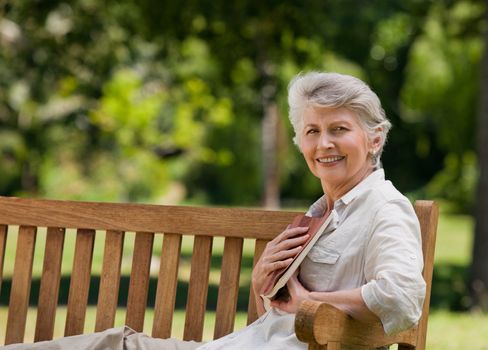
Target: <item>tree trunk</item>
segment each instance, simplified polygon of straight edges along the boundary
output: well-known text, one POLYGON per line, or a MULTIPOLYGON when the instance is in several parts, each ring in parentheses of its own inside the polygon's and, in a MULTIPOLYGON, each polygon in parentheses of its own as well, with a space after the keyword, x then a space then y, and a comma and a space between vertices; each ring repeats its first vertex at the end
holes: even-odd
POLYGON ((263 201, 264 208, 277 209, 280 205, 280 167, 279 160, 280 118, 278 108, 275 102, 268 101, 265 106, 265 113, 262 126, 263 168, 264 175, 263 192, 264 196, 263 201))
MULTIPOLYGON (((484 55, 482 59, 481 66, 480 105, 478 119, 478 152, 479 174, 475 212, 475 228, 469 286, 473 308, 488 311, 488 148, 486 144, 488 137, 488 30, 485 30, 484 36, 485 42, 484 55)), ((488 6, 487 4, 486 15, 488 21, 488 6)))
POLYGON ((261 34, 256 37, 257 56, 256 61, 262 85, 261 90, 261 101, 263 108, 263 115, 261 131, 262 149, 262 167, 263 171, 262 190, 262 204, 265 208, 272 209, 278 209, 280 206, 280 164, 279 160, 280 148, 280 140, 281 120, 278 107, 276 102, 277 94, 277 85, 273 63, 268 59, 267 44, 265 30, 261 28, 261 34))

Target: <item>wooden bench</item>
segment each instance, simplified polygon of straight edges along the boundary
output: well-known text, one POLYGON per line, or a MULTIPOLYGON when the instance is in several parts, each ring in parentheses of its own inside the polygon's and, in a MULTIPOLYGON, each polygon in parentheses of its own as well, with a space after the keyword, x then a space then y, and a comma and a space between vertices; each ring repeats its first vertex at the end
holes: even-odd
MULTIPOLYGON (((63 251, 72 247, 65 247, 65 237, 72 232, 76 236, 64 327, 64 336, 82 334, 85 330, 85 319, 92 276, 92 260, 96 235, 104 235, 104 250, 98 292, 95 326, 86 332, 101 331, 114 326, 116 313, 125 311, 125 324, 138 331, 142 331, 147 310, 151 263, 155 236, 163 235, 154 307, 151 336, 163 338, 171 336, 178 282, 178 273, 181 257, 182 237, 188 235, 194 237, 187 297, 183 339, 201 341, 203 333, 204 319, 206 311, 212 253, 212 243, 215 237, 223 237, 224 245, 221 263, 214 331, 214 338, 218 338, 233 331, 239 290, 239 281, 244 240, 254 240, 254 264, 259 257, 268 241, 281 232, 297 213, 293 212, 226 208, 217 208, 40 200, 0 197, 0 290, 1 292, 7 239, 16 239, 16 251, 8 307, 7 321, 0 321, 0 333, 5 333, 5 344, 20 343, 24 341, 31 286, 33 264, 38 231, 46 230, 44 258, 39 290, 34 342, 52 339, 58 301, 63 251), (130 233, 135 235, 128 289, 120 289, 121 271, 125 238, 130 233), (118 307, 119 296, 126 300, 126 311, 118 307)), ((424 276, 428 285, 428 295, 424 308, 424 315, 418 327, 394 337, 384 336, 381 326, 365 327, 329 305, 305 301, 296 319, 296 330, 299 338, 309 343, 309 349, 321 348, 340 349, 340 343, 360 343, 366 341, 379 346, 381 342, 409 344, 407 348, 424 349, 428 314, 437 218, 437 208, 432 202, 418 201, 415 207, 422 227, 425 267, 424 276)), ((250 287, 247 323, 257 318, 252 289, 250 287)))

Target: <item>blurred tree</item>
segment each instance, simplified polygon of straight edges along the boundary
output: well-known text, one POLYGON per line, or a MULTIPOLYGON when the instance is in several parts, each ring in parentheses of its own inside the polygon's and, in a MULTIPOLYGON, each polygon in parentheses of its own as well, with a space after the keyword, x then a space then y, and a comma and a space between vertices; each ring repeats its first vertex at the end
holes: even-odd
POLYGON ((427 187, 427 196, 431 198, 441 197, 456 204, 456 209, 470 212, 473 207, 473 197, 477 174, 475 142, 473 136, 475 127, 478 93, 478 79, 483 46, 480 30, 485 6, 482 1, 459 1, 455 2, 438 2, 431 6, 422 34, 414 44, 407 68, 407 78, 401 92, 402 102, 400 106, 402 118, 411 125, 411 129, 417 129, 415 145, 420 158, 428 158, 434 148, 441 150, 440 156, 444 157, 444 169, 436 174, 427 187))
POLYGON ((224 127, 231 122, 232 102, 227 98, 220 98, 218 92, 209 89, 208 83, 215 71, 205 43, 198 39, 190 37, 181 42, 170 43, 166 62, 159 62, 154 55, 160 49, 135 33, 138 9, 131 1, 100 4, 89 1, 79 1, 69 4, 59 1, 43 3, 25 1, 14 6, 5 4, 0 21, 0 124, 1 128, 0 149, 2 173, 6 175, 0 183, 0 191, 4 194, 30 193, 50 197, 99 200, 153 200, 165 192, 173 179, 182 177, 191 163, 219 162, 229 156, 204 146, 204 136, 209 127, 224 127))
MULTIPOLYGON (((412 150, 415 138, 415 132, 408 133, 408 126, 399 116, 398 95, 402 85, 405 68, 410 49, 420 31, 430 3, 414 1, 376 2, 350 1, 263 2, 235 1, 231 3, 224 1, 186 1, 182 4, 157 5, 154 0, 141 1, 148 24, 147 37, 161 42, 168 35, 178 38, 191 34, 203 39, 209 46, 215 60, 220 63, 221 82, 228 90, 235 104, 237 119, 245 118, 255 123, 261 119, 263 127, 262 145, 264 168, 262 185, 277 197, 276 184, 279 175, 283 196, 309 200, 320 193, 320 185, 309 174, 296 151, 281 150, 283 127, 279 121, 286 117, 286 86, 292 76, 302 70, 315 69, 334 70, 357 75, 371 83, 382 99, 399 132, 393 147, 412 150), (278 101, 278 110, 273 101, 278 101)), ((256 171, 250 172, 239 141, 230 146, 237 161, 216 170, 212 165, 201 167, 190 173, 192 182, 201 188, 213 188, 209 194, 214 202, 247 202, 246 198, 251 194, 256 198, 256 171), (251 177, 245 180, 236 176, 244 172, 251 177), (239 186, 231 185, 239 178, 239 186), (244 181, 249 187, 241 187, 244 181)), ((390 167, 393 179, 398 181, 402 190, 410 190, 424 184, 437 171, 438 157, 435 152, 423 158, 419 167, 417 155, 403 151, 405 162, 398 162, 398 152, 385 154, 385 165, 390 167)), ((244 132, 236 127, 211 133, 211 144, 216 145, 230 137, 242 139, 248 149, 255 149, 257 132, 248 129, 244 132)), ((276 203, 276 197, 266 201, 276 203)), ((253 166, 256 170, 256 159, 253 166)))
MULTIPOLYGON (((21 191, 48 196, 93 199, 128 200, 156 200, 176 180, 184 180, 192 200, 224 204, 256 205, 265 189, 270 189, 267 202, 276 205, 279 186, 283 197, 307 201, 321 193, 320 184, 309 173, 297 149, 288 147, 291 133, 286 117, 286 84, 299 71, 315 69, 339 71, 359 76, 368 82, 378 94, 395 127, 384 155, 384 164, 389 176, 403 192, 419 189, 436 174, 444 162, 458 164, 445 155, 453 153, 440 118, 447 110, 442 104, 417 102, 449 100, 457 113, 472 101, 477 87, 466 82, 475 75, 481 46, 475 37, 478 20, 476 14, 482 0, 444 1, 431 2, 414 0, 376 1, 271 1, 265 2, 184 0, 179 2, 137 1, 128 0, 97 2, 90 0, 40 2, 25 0, 2 4, 0 26, 0 169, 5 176, 0 181, 1 194, 17 194, 21 191), (441 93, 432 92, 427 78, 417 84, 416 73, 425 73, 423 57, 434 59, 441 57, 447 72, 453 71, 451 82, 463 81, 469 88, 456 99, 445 85, 441 93), (451 44, 446 52, 430 48, 451 44), (470 54, 462 60, 463 50, 470 54)), ((461 161, 474 163, 469 142, 461 139, 456 143, 463 151, 461 161)), ((463 132, 473 124, 469 109, 465 123, 453 118, 463 132)), ((446 174, 455 173, 446 165, 446 174)))

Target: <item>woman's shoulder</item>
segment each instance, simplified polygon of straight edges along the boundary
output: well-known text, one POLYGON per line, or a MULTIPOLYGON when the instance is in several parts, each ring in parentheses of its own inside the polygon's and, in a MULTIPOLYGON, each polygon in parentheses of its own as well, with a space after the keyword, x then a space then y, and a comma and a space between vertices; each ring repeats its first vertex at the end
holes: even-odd
POLYGON ((402 202, 404 201, 409 202, 409 199, 401 192, 396 188, 390 180, 385 180, 384 182, 379 185, 375 192, 382 199, 386 202, 396 201, 400 201, 402 202))
POLYGON ((408 217, 415 216, 413 206, 409 199, 396 188, 390 180, 385 180, 368 189, 367 191, 363 192, 356 202, 357 208, 364 215, 370 216, 372 218, 380 216, 390 215, 393 213, 400 214, 402 213, 408 217))
POLYGON ((410 203, 409 199, 395 187, 391 181, 386 180, 375 182, 373 186, 370 187, 360 195, 361 202, 366 202, 371 205, 375 203, 379 205, 384 205, 388 203, 396 202, 405 203, 410 203))

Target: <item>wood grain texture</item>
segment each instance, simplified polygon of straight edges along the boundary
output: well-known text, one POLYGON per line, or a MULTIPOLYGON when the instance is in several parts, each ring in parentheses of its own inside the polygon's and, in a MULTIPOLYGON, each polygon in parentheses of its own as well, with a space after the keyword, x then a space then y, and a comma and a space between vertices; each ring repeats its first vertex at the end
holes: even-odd
POLYGON ((31 284, 33 259, 36 239, 37 228, 29 226, 20 226, 18 236, 16 254, 12 282, 9 305, 6 333, 5 336, 5 344, 22 343, 24 337, 31 284))
POLYGON ((223 257, 221 267, 221 272, 216 312, 216 318, 214 332, 214 340, 231 333, 234 329, 234 325, 239 287, 239 282, 243 245, 243 239, 230 237, 225 239, 223 257))
POLYGON ((152 335, 153 337, 162 338, 169 338, 171 334, 175 303, 178 279, 178 271, 180 259, 182 236, 178 234, 172 234, 166 233, 164 236, 160 264, 160 268, 158 278, 158 283, 156 295, 152 335))
POLYGON ((67 311, 64 336, 69 336, 81 334, 83 333, 90 284, 91 268, 95 235, 95 231, 90 229, 78 229, 76 236, 75 251, 71 276, 68 300, 67 311))
POLYGON ((338 342, 329 342, 327 345, 327 350, 341 350, 341 344, 338 342))
POLYGON ((250 209, 224 208, 214 208, 133 204, 45 200, 33 199, 24 199, 8 197, 0 197, 0 224, 27 225, 48 227, 87 228, 99 230, 113 230, 139 232, 154 232, 161 233, 166 232, 210 236, 227 236, 234 237, 271 239, 285 228, 297 214, 296 212, 254 210, 250 209))
POLYGON ((439 211, 437 203, 430 201, 419 201, 421 200, 415 202, 415 210, 420 222, 422 237, 422 244, 424 263, 423 277, 426 282, 426 294, 423 307, 421 319, 419 320, 418 329, 417 350, 421 350, 425 349, 428 320, 432 283, 435 249, 439 211))
MULTIPOLYGON (((250 291, 249 295, 248 304, 248 312, 247 323, 248 325, 255 321, 258 317, 256 306, 255 295, 251 281, 250 291)), ((256 239, 255 246, 253 261, 253 267, 255 266, 267 244, 269 240, 256 239)))
POLYGON ((416 328, 389 336, 385 335, 381 322, 366 325, 354 319, 332 305, 315 301, 307 300, 301 304, 300 309, 296 316, 295 327, 298 339, 310 343, 315 342, 320 345, 336 343, 354 345, 372 348, 380 347, 386 344, 394 344, 398 343, 409 344, 413 346, 416 344, 416 328))
POLYGON ((0 225, 0 293, 1 291, 2 284, 3 278, 3 269, 5 256, 5 252, 7 237, 8 228, 7 225, 0 225))
POLYGON ((98 298, 95 331, 98 332, 114 327, 115 316, 117 307, 119 291, 121 267, 124 239, 124 232, 120 231, 112 231, 110 230, 106 232, 103 261, 98 298))
POLYGON ((146 311, 148 293, 150 268, 154 237, 154 233, 137 232, 135 240, 130 281, 127 304, 126 325, 139 332, 143 332, 145 309, 146 311))
POLYGON ((192 259, 186 310, 183 340, 191 340, 200 341, 202 340, 204 320, 208 290, 208 284, 210 265, 213 237, 209 236, 197 236, 195 238, 192 259))
POLYGON ((51 340, 53 336, 60 281, 61 269, 65 232, 65 228, 59 228, 49 227, 47 231, 44 255, 43 270, 41 278, 35 334, 34 341, 38 341, 51 340))

